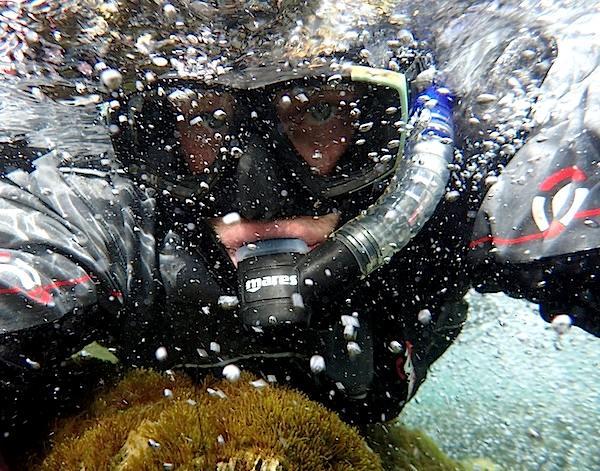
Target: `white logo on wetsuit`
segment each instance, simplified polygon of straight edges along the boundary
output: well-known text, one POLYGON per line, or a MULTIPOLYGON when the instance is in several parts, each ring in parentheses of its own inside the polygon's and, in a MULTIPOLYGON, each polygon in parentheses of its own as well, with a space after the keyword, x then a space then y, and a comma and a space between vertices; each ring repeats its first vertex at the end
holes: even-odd
POLYGON ((42 281, 40 275, 37 270, 21 259, 15 258, 6 252, 0 252, 0 278, 4 284, 12 285, 10 288, 2 290, 6 293, 21 293, 25 295, 30 299, 47 306, 53 306, 54 302, 50 293, 47 289, 42 286, 42 281))
MULTIPOLYGON (((559 190, 551 199, 551 210, 553 218, 558 218, 558 222, 564 226, 568 226, 586 199, 589 193, 588 188, 574 188, 573 183, 568 183, 559 190)), ((546 197, 537 195, 532 199, 532 213, 533 219, 541 232, 545 231, 549 229, 551 225, 546 216, 546 197)))
POLYGON ((254 278, 247 280, 245 284, 245 288, 247 292, 253 293, 258 291, 263 287, 275 286, 284 285, 291 286, 295 286, 298 284, 297 279, 297 275, 293 274, 294 275, 272 275, 254 278))
POLYGON ((4 278, 9 277, 13 279, 18 280, 17 287, 24 291, 28 291, 40 286, 41 284, 41 278, 39 274, 35 269, 25 262, 19 259, 11 259, 8 257, 4 256, 0 258, 0 273, 4 278))
POLYGON ((531 206, 532 217, 540 232, 545 232, 552 237, 556 235, 566 228, 577 215, 591 191, 587 188, 577 186, 588 179, 585 172, 576 166, 561 168, 550 175, 540 183, 538 188, 542 193, 533 198, 531 206), (551 211, 552 221, 548 221, 547 208, 551 211))

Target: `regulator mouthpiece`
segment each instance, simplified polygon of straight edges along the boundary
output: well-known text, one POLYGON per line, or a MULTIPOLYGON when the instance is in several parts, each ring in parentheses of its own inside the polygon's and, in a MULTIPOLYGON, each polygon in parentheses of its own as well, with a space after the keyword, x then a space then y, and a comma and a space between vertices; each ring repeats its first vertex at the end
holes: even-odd
POLYGON ((309 251, 308 247, 305 242, 299 239, 270 239, 246 245, 238 249, 236 254, 238 262, 238 286, 240 297, 240 313, 244 324, 250 327, 268 328, 284 324, 308 325, 310 318, 310 314, 303 303, 299 288, 300 277, 297 267, 298 260, 309 251))

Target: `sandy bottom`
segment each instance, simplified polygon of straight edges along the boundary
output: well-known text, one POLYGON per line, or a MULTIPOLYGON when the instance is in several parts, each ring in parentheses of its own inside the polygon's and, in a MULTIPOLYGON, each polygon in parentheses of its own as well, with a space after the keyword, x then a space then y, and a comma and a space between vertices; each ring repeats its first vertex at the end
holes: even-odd
POLYGON ((459 459, 484 455, 507 470, 529 470, 600 469, 600 443, 596 438, 600 432, 600 340, 575 327, 560 339, 549 325, 540 319, 535 305, 499 294, 481 295, 474 292, 467 297, 471 306, 469 321, 458 340, 431 370, 429 379, 403 413, 401 419, 404 423, 424 429, 450 455, 459 459))

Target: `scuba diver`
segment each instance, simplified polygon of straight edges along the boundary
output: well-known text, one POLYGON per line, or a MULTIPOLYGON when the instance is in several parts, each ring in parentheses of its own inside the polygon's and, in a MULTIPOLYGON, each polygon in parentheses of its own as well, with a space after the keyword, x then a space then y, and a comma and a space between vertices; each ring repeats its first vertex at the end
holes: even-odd
MULTIPOLYGON (((205 2, 172 2, 161 6, 150 2, 143 8, 103 11, 105 26, 93 12, 94 28, 80 20, 81 47, 62 57, 63 74, 99 75, 106 98, 102 108, 115 152, 80 155, 42 148, 17 138, 4 142, 0 194, 0 379, 2 432, 9 438, 35 400, 69 401, 80 387, 64 360, 94 339, 113 349, 123 365, 182 370, 200 377, 209 373, 235 378, 239 368, 300 389, 355 423, 384 422, 395 418, 425 378, 428 368, 456 338, 467 316, 466 291, 474 286, 483 291, 500 290, 538 302, 547 321, 568 313, 572 322, 598 335, 598 304, 595 296, 598 235, 590 230, 599 212, 595 204, 597 136, 578 121, 562 121, 537 138, 519 132, 492 159, 474 151, 482 141, 466 133, 455 134, 458 100, 439 78, 430 48, 403 29, 398 15, 368 1, 360 11, 342 11, 340 2, 300 5, 277 2, 226 2, 221 8, 205 2), (488 192, 484 177, 503 169, 488 192)), ((24 74, 14 51, 5 73, 24 74)), ((50 54, 52 36, 40 41, 40 53, 50 54)), ((537 69, 539 87, 548 70, 537 69)))

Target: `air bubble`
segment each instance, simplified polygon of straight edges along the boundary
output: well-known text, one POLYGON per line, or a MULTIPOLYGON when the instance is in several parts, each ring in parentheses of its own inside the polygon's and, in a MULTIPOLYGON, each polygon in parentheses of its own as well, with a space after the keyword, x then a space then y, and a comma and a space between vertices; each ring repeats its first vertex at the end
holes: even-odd
POLYGON ((209 387, 207 390, 206 390, 209 396, 214 397, 221 399, 226 399, 227 397, 225 393, 219 389, 214 389, 209 387))
POLYGON ((170 20, 176 19, 175 18, 177 14, 177 10, 173 5, 169 4, 165 4, 163 8, 163 12, 166 18, 170 20))
POLYGON ((497 101, 497 97, 495 95, 488 93, 482 93, 476 97, 476 102, 480 104, 489 104, 493 102, 497 101))
POLYGON ((362 353, 362 351, 360 347, 357 342, 351 341, 347 343, 347 351, 350 358, 353 358, 357 356, 362 353))
POLYGON ((320 355, 313 355, 310 359, 310 367, 312 372, 316 374, 318 374, 322 372, 326 369, 326 366, 324 358, 320 355))
POLYGON ((227 113, 223 110, 219 109, 215 111, 214 110, 213 117, 216 119, 220 121, 224 121, 226 119, 227 115, 227 113))
POLYGON ((168 357, 168 353, 166 348, 164 346, 160 346, 162 347, 157 348, 155 352, 155 356, 158 361, 164 361, 168 357))
POLYGON ((262 389, 268 386, 268 384, 265 380, 261 379, 253 381, 250 382, 251 386, 252 386, 257 389, 262 389))
POLYGON ((373 122, 362 123, 358 128, 358 131, 361 132, 367 132, 371 130, 373 126, 373 122))
POLYGON ((453 202, 458 200, 460 198, 460 194, 458 191, 454 190, 450 191, 445 194, 445 200, 449 202, 453 202))
POLYGON ((236 212, 232 212, 223 216, 222 219, 223 224, 228 225, 239 223, 241 220, 241 216, 236 212))
POLYGON ((156 449, 156 448, 160 448, 160 443, 151 438, 147 442, 149 446, 156 449))
POLYGON ((113 90, 117 89, 121 86, 122 80, 122 76, 120 72, 114 69, 106 69, 101 73, 100 78, 101 81, 108 89, 113 90))
POLYGON ((225 378, 230 382, 234 383, 238 381, 240 377, 241 373, 240 368, 233 364, 228 364, 230 365, 225 366, 222 373, 225 378))
POLYGON ((26 358, 25 361, 30 368, 35 369, 40 369, 41 366, 39 362, 29 359, 31 358, 26 358))
POLYGON ((152 63, 158 67, 165 67, 168 65, 168 61, 166 58, 158 56, 159 57, 153 57, 152 59, 152 63))
POLYGON ((291 104, 291 98, 287 95, 283 95, 280 100, 282 106, 285 108, 289 107, 291 104))
POLYGON ((421 324, 426 325, 430 323, 432 319, 432 315, 430 311, 427 309, 422 309, 418 314, 418 320, 421 324))
POLYGON ((297 100, 301 102, 301 103, 305 103, 309 101, 308 97, 303 93, 301 93, 295 96, 296 101, 297 100))
POLYGON ((227 310, 231 310, 236 308, 239 304, 239 300, 237 296, 229 295, 223 295, 218 298, 218 306, 222 309, 227 310))
POLYGON ((556 315, 552 320, 551 324, 553 329, 560 335, 567 333, 570 329, 572 324, 572 320, 570 316, 565 314, 556 315))

